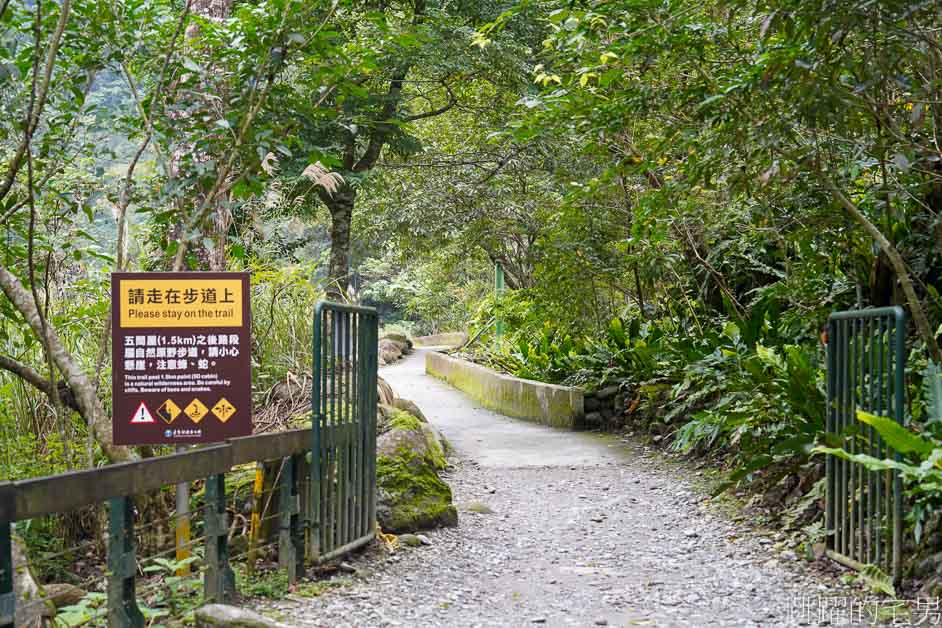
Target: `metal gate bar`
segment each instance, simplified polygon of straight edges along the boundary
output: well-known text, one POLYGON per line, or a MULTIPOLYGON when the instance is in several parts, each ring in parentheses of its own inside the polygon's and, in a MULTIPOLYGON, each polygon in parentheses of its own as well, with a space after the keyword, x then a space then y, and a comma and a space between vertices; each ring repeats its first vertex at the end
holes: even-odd
MULTIPOLYGON (((904 420, 904 388, 906 316, 899 306, 833 313, 828 323, 827 364, 828 413, 826 431, 839 439, 844 449, 853 454, 865 454, 882 459, 891 454, 899 460, 899 454, 889 449, 872 427, 857 420, 857 409, 876 415, 891 417, 902 425, 904 420)), ((858 570, 869 564, 875 565, 898 581, 901 574, 902 504, 902 482, 896 470, 870 471, 860 464, 829 455, 826 460, 826 509, 827 553, 833 559, 858 570)))
POLYGON ((327 560, 373 540, 375 532, 375 464, 378 319, 375 309, 320 301, 315 311, 313 344, 314 380, 312 399, 312 424, 313 440, 311 469, 312 537, 314 559, 321 561, 327 560))

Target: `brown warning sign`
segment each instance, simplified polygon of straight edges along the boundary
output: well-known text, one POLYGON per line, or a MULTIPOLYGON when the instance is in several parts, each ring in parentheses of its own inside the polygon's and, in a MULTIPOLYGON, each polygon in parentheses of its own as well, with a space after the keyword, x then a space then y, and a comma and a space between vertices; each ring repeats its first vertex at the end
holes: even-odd
POLYGON ((252 433, 251 392, 249 277, 247 273, 216 273, 189 272, 185 273, 112 273, 113 383, 113 433, 115 443, 124 445, 200 443, 214 442, 252 433))

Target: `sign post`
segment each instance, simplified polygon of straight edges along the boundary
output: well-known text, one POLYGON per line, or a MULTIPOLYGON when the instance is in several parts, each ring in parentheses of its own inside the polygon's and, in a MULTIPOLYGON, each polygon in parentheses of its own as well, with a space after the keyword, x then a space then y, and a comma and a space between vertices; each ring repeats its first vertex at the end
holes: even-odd
MULTIPOLYGON (((119 445, 174 444, 179 452, 189 444, 215 442, 252 433, 249 277, 247 273, 116 273, 112 273, 113 441, 119 445)), ((176 559, 181 562, 190 557, 189 483, 176 486, 176 559)), ((177 571, 179 576, 189 573, 188 564, 177 571)))
POLYGON ((112 273, 113 328, 113 435, 115 444, 124 445, 212 443, 252 433, 251 390, 249 278, 247 273, 213 273, 188 272, 184 273, 112 273))

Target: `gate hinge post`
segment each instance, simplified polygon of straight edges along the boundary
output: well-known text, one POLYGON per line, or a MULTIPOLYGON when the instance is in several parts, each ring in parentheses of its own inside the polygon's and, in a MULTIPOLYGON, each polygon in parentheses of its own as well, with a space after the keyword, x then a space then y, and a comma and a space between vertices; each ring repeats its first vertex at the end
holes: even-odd
POLYGON ((118 628, 143 628, 144 618, 137 605, 135 580, 137 566, 134 537, 134 512, 133 501, 129 496, 109 499, 109 536, 107 562, 108 568, 108 625, 118 628))
POLYGON ((228 602, 235 596, 235 576, 229 563, 228 532, 229 532, 226 508, 225 477, 223 473, 209 477, 206 481, 204 515, 206 571, 204 577, 204 597, 207 601, 228 602))
POLYGON ((15 623, 14 569, 12 551, 12 523, 4 521, 0 523, 0 628, 13 628, 15 623))
POLYGON ((281 476, 281 484, 279 488, 279 566, 287 571, 289 582, 294 583, 304 574, 304 538, 301 525, 299 486, 299 471, 302 465, 300 454, 284 458, 281 476))

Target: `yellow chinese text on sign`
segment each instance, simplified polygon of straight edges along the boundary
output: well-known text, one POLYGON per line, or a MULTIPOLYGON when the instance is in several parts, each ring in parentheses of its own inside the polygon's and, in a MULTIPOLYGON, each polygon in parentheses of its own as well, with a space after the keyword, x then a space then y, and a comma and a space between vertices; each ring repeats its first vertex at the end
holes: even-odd
POLYGON ((238 279, 134 279, 122 278, 119 283, 120 315, 120 327, 125 328, 184 327, 238 327, 243 325, 243 283, 238 279))

